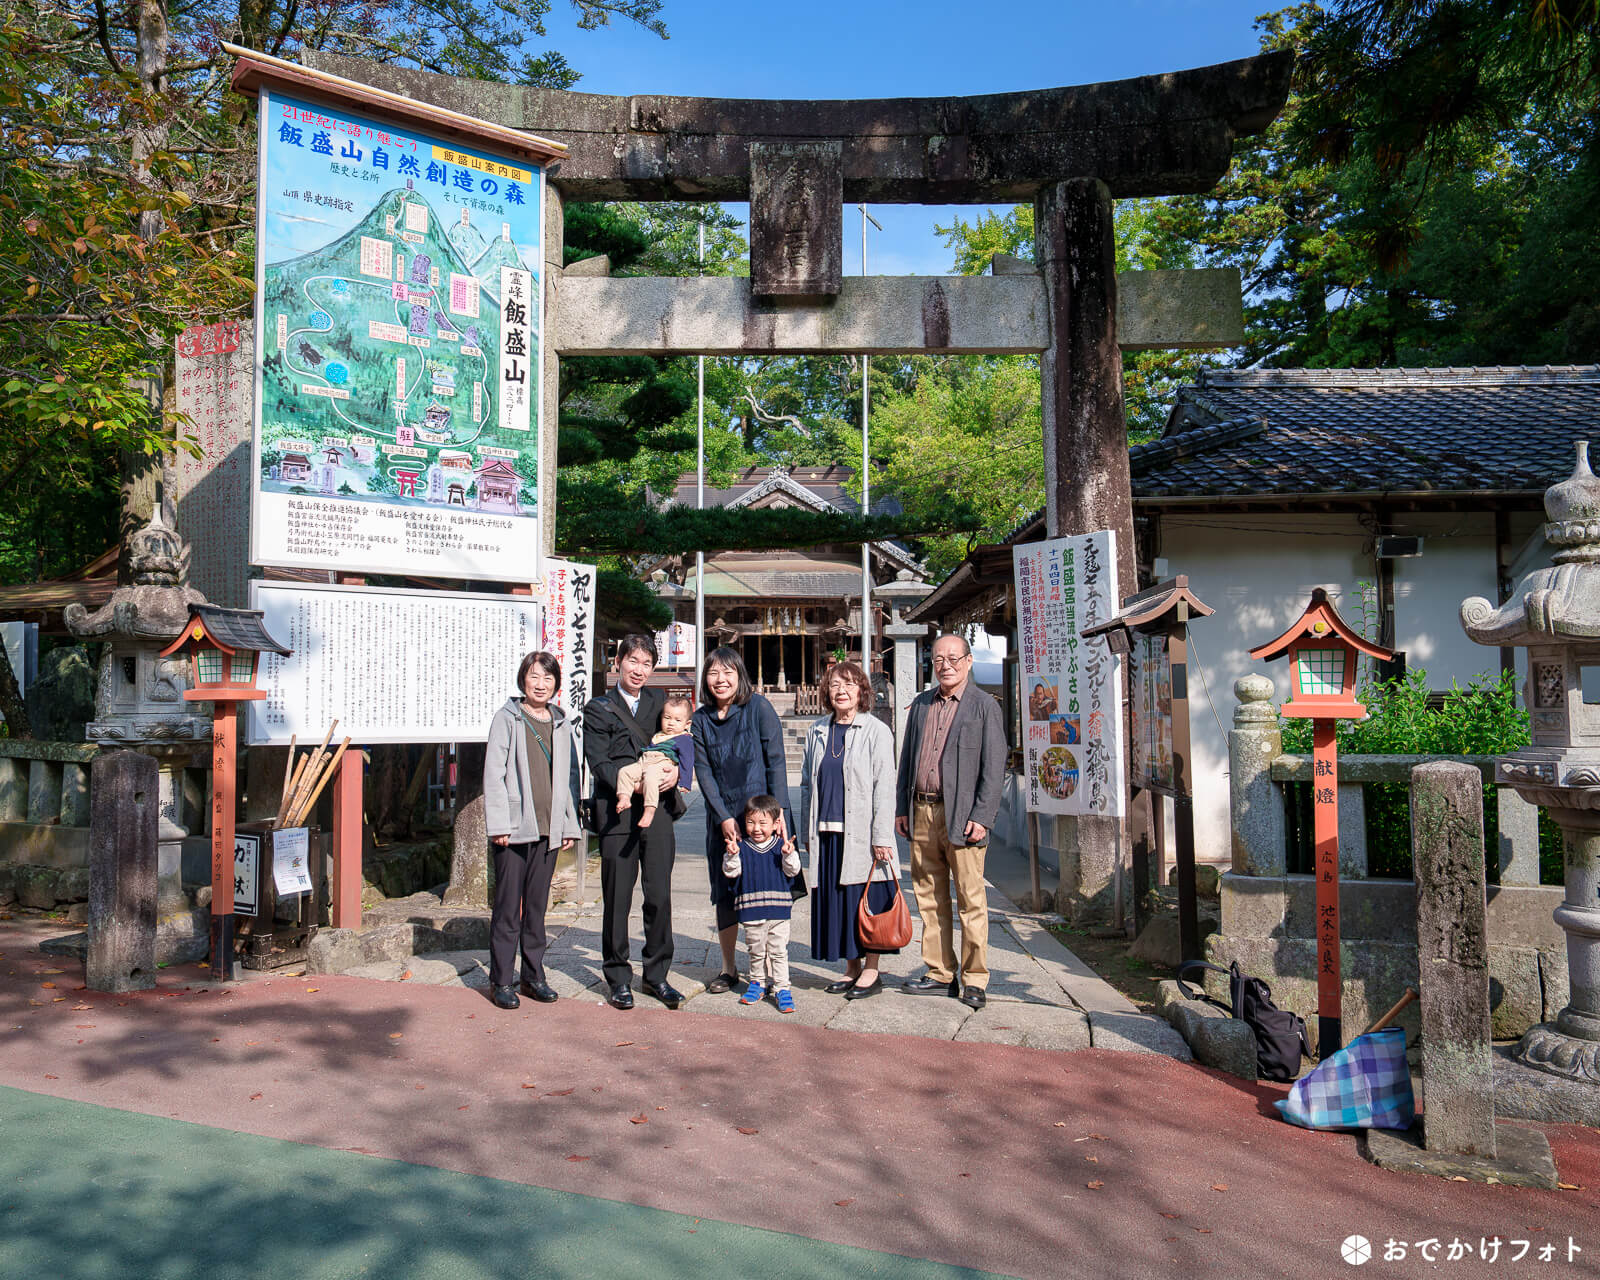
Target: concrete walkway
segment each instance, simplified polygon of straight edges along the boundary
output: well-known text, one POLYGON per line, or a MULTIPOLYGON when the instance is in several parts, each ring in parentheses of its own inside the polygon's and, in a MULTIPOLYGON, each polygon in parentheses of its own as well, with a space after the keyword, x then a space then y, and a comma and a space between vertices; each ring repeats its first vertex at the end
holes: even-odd
MULTIPOLYGON (((922 926, 910 887, 905 840, 900 841, 902 887, 913 914, 913 940, 900 954, 882 959, 887 990, 872 999, 850 1002, 821 989, 842 974, 843 963, 822 964, 810 958, 810 900, 797 903, 789 948, 796 1013, 783 1016, 770 1001, 750 1007, 739 1004, 738 992, 710 995, 704 987, 721 969, 704 856, 704 809, 698 793, 677 826, 678 848, 672 894, 675 949, 670 981, 688 998, 683 1008, 692 1013, 828 1027, 837 1030, 897 1034, 1063 1050, 1096 1048, 1160 1053, 1188 1061, 1190 1049, 1164 1019, 1143 1013, 1072 954, 1037 918, 1025 913, 990 884, 989 1003, 977 1012, 946 996, 910 995, 898 989, 903 978, 922 973, 922 926)), ((600 916, 598 873, 591 868, 581 901, 562 901, 552 908, 547 966, 550 983, 564 999, 603 1000, 604 989, 598 931, 600 916)), ((350 977, 488 990, 487 950, 465 949, 390 958, 365 964, 329 966, 350 977)), ((445 910, 431 894, 385 903, 365 917, 370 924, 410 921, 464 936, 482 932, 483 913, 445 910)), ((639 988, 638 949, 642 926, 636 892, 632 927, 636 992, 639 988)), ((741 941, 738 963, 743 974, 748 963, 741 941)))

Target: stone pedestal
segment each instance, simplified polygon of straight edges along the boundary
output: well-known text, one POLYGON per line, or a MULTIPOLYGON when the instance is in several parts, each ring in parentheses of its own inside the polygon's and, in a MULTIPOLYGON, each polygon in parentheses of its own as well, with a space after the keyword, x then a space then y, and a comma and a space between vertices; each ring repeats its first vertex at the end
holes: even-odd
POLYGON ((1600 812, 1564 810, 1556 812, 1563 831, 1566 894, 1563 902, 1554 913, 1555 922, 1566 932, 1570 1001, 1551 1024, 1541 1024, 1526 1033, 1514 1054, 1517 1062, 1592 1087, 1600 1087, 1600 904, 1600 812))
POLYGON ((1240 876, 1283 876, 1286 871, 1286 817, 1282 791, 1270 777, 1271 762, 1282 754, 1282 733, 1271 679, 1251 674, 1235 682, 1234 693, 1238 701, 1228 739, 1230 779, 1231 872, 1240 876))
POLYGON ((86 983, 91 989, 113 992, 147 989, 155 986, 157 909, 158 766, 149 756, 132 750, 102 754, 92 765, 90 874, 86 969, 86 983))
POLYGON ((1491 1042, 1481 774, 1475 767, 1459 762, 1435 762, 1412 770, 1411 805, 1421 1007, 1421 1053, 1425 1095, 1424 1142, 1429 1151, 1493 1158, 1496 1154, 1494 1091, 1491 1042))
POLYGON ((163 915, 187 909, 188 902, 183 890, 182 863, 183 841, 191 834, 185 823, 184 774, 191 760, 191 749, 187 747, 147 747, 142 751, 156 760, 159 774, 158 789, 158 906, 163 915))
POLYGON ((894 704, 893 709, 896 747, 904 741, 904 732, 910 704, 917 694, 918 672, 918 644, 930 631, 926 624, 890 623, 884 627, 884 636, 893 641, 893 676, 894 704))

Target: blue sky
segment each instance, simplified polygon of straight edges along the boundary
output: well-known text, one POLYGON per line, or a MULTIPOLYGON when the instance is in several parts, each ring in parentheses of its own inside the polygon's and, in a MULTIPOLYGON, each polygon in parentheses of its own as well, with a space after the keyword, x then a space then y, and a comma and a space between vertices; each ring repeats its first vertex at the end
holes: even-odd
MULTIPOLYGON (((1277 7, 1259 0, 1069 0, 988 5, 937 0, 877 0, 873 3, 814 0, 801 4, 666 0, 661 14, 672 37, 667 41, 624 23, 596 32, 577 31, 558 0, 549 25, 549 46, 560 50, 583 76, 576 89, 599 93, 775 98, 839 98, 992 93, 1086 83, 1181 69, 1249 56, 1260 49, 1254 18, 1277 7)), ((951 255, 932 231, 935 224, 972 209, 874 205, 869 208, 885 230, 868 229, 868 268, 872 274, 941 274, 949 271, 951 255)), ((845 271, 861 271, 860 215, 848 207, 845 222, 845 271)))

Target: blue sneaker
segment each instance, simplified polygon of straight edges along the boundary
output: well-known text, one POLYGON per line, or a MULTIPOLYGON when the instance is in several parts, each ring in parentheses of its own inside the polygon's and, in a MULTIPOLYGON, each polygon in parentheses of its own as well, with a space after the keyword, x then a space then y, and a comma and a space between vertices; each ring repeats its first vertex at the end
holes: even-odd
POLYGON ((778 1010, 783 1014, 791 1014, 795 1012, 795 1005, 790 989, 784 988, 776 992, 775 999, 778 1010))
POLYGON ((758 980, 753 978, 746 990, 740 998, 740 1003, 746 1005, 759 1003, 765 995, 765 986, 758 980))

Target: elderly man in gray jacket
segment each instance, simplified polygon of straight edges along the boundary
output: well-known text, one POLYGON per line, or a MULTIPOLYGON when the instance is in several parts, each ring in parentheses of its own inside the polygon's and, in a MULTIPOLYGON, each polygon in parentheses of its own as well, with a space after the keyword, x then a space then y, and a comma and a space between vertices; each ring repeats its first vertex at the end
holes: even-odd
POLYGON ((922 954, 928 973, 905 983, 904 990, 917 993, 946 993, 977 1010, 986 1002, 988 917, 984 871, 988 834, 1000 806, 1007 754, 1001 709, 994 698, 971 685, 971 648, 960 635, 945 634, 933 643, 933 663, 937 687, 920 694, 910 706, 899 762, 896 801, 896 830, 910 841, 911 876, 923 927, 922 954), (950 885, 953 878, 962 932, 961 972, 957 976, 950 885))

